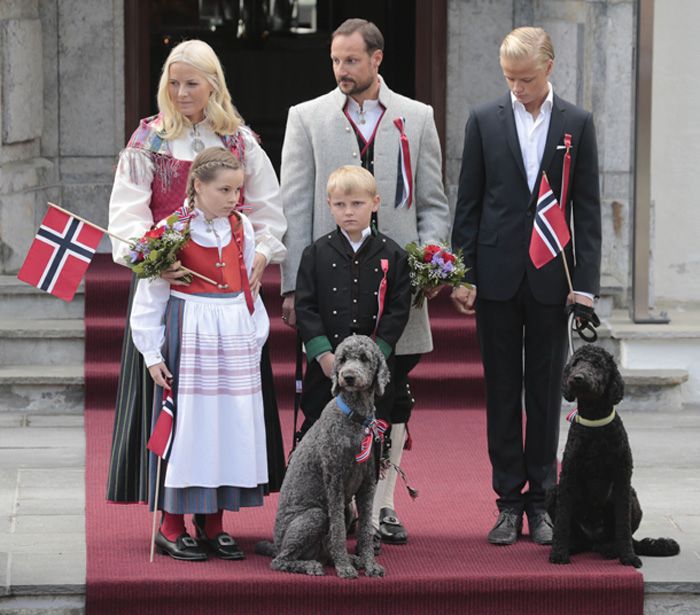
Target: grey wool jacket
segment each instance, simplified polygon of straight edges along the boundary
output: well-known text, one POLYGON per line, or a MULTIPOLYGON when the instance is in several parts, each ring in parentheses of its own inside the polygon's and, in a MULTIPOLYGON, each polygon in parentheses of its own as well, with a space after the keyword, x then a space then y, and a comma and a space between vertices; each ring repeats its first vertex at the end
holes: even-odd
MULTIPOLYGON (((431 107, 391 91, 382 79, 378 99, 385 110, 376 132, 374 144, 374 172, 381 201, 378 217, 379 231, 403 246, 414 241, 424 243, 449 241, 450 213, 442 182, 442 155, 431 107), (399 168, 400 133, 393 121, 402 117, 409 145, 413 183, 413 203, 411 207, 395 207, 399 168)), ((312 242, 336 228, 327 200, 326 183, 331 172, 342 165, 361 164, 356 134, 344 113, 347 97, 337 88, 327 94, 292 107, 289 111, 282 153, 281 174, 281 195, 288 228, 283 241, 288 251, 286 259, 282 265, 282 293, 293 291, 302 253, 312 242)), ((396 355, 430 352, 433 346, 428 316, 427 301, 421 309, 412 308, 407 326, 396 347, 396 355)))

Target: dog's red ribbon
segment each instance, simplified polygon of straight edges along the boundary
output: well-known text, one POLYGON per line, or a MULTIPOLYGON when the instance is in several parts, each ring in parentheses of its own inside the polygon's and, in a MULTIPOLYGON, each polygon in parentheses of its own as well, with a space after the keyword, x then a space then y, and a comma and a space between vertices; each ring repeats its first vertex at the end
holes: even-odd
POLYGON ((360 452, 355 457, 356 463, 362 463, 368 460, 371 454, 373 440, 377 440, 381 443, 384 439, 384 435, 389 426, 387 422, 382 419, 374 419, 366 426, 366 435, 362 440, 360 452))

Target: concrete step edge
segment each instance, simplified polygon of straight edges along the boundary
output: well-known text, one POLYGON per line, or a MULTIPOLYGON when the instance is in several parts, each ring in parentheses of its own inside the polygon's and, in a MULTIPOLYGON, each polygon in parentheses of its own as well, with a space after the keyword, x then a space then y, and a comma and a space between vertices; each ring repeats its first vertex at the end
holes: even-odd
POLYGON ((0 338, 84 338, 85 334, 84 319, 0 319, 0 338))
MULTIPOLYGON (((39 296, 54 297, 48 293, 17 279, 15 275, 6 275, 0 275, 0 296, 5 295, 37 295, 39 296)), ((84 295, 84 281, 82 281, 79 286, 76 292, 76 295, 84 295)))
POLYGON ((687 370, 681 369, 627 369, 623 368, 620 371, 626 386, 635 386, 639 387, 646 386, 652 386, 659 387, 664 386, 668 387, 677 386, 688 381, 689 375, 687 370))
POLYGON ((54 366, 26 365, 18 366, 0 366, 0 386, 5 385, 84 385, 84 367, 80 365, 54 366))

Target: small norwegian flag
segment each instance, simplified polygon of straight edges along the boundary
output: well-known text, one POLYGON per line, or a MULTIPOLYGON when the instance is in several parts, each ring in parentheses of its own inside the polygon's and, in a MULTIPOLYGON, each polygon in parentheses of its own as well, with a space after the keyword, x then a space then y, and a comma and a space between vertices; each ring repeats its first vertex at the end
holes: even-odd
POLYGON ((539 194, 529 250, 530 258, 537 269, 541 268, 562 252, 571 239, 570 233, 565 217, 549 184, 546 174, 543 173, 539 194))
POLYGON ((170 392, 164 389, 163 396, 162 408, 147 444, 147 449, 167 461, 171 449, 175 418, 175 405, 170 392))
POLYGON ((30 248, 23 264, 17 275, 18 279, 67 301, 71 301, 87 269, 103 235, 102 231, 54 207, 50 206, 30 248))

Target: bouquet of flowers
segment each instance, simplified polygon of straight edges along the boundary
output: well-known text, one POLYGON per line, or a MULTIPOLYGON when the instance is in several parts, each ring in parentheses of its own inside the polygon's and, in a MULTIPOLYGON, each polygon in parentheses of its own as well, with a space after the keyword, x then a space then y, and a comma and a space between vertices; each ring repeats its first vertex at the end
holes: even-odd
POLYGON ((444 245, 430 244, 420 247, 416 242, 406 245, 411 282, 415 295, 413 306, 421 307, 426 297, 425 291, 445 284, 451 286, 470 285, 464 281, 467 270, 462 259, 460 250, 453 254, 444 245))
MULTIPOLYGON (((129 255, 125 259, 126 263, 140 279, 155 279, 166 269, 177 261, 177 253, 188 240, 190 235, 189 222, 193 214, 189 209, 183 207, 149 230, 140 239, 134 239, 129 255)), ((191 281, 191 276, 182 277, 183 281, 191 281)))

